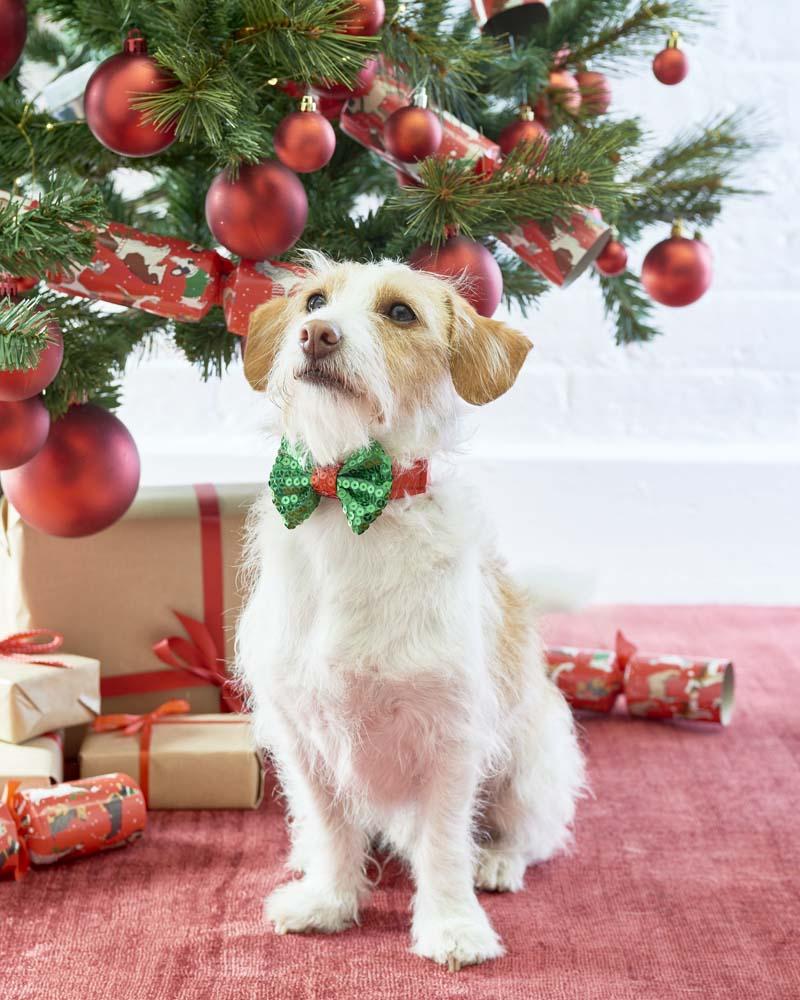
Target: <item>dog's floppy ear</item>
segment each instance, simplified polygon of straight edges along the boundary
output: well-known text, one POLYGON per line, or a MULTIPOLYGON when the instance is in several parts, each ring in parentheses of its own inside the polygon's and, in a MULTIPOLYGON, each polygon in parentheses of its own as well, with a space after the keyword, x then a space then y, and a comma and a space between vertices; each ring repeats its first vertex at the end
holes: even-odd
POLYGON ((528 338, 500 321, 482 316, 458 294, 450 292, 450 304, 452 319, 450 333, 450 371, 456 391, 466 401, 476 406, 493 401, 508 390, 514 382, 533 344, 528 338))
POLYGON ((244 369, 245 375, 252 388, 262 391, 266 389, 268 378, 273 366, 283 332, 286 313, 287 299, 281 296, 267 302, 254 311, 250 320, 244 359, 244 369))

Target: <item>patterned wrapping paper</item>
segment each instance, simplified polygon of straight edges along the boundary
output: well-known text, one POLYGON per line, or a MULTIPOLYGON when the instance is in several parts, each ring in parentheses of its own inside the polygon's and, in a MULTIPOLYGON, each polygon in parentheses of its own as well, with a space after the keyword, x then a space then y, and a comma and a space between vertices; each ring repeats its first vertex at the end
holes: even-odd
POLYGON ((730 660, 697 658, 674 655, 647 656, 636 654, 628 661, 625 673, 625 693, 628 710, 632 716, 654 719, 666 719, 679 718, 728 725, 732 715, 734 699, 734 667, 730 660))
POLYGON ((141 836, 146 824, 146 807, 141 791, 135 782, 124 774, 115 773, 61 784, 47 788, 13 789, 8 801, 0 807, 0 875, 4 877, 20 877, 28 860, 35 865, 47 865, 69 858, 82 857, 127 844, 141 836))
POLYGON ((22 788, 46 787, 63 781, 64 743, 64 729, 43 734, 21 744, 15 744, 0 742, 0 796, 9 780, 16 780, 22 788))
POLYGON ((91 722, 100 710, 100 662, 96 659, 59 652, 50 655, 0 656, 0 740, 12 743, 21 743, 54 729, 91 722), (52 660, 54 665, 47 665, 47 660, 52 660))
POLYGON ((244 260, 224 277, 222 288, 222 303, 227 326, 230 332, 242 336, 247 336, 251 314, 256 308, 275 297, 289 295, 293 289, 308 273, 307 269, 297 265, 285 262, 244 260))
POLYGON ((80 270, 69 270, 49 276, 50 288, 65 293, 141 309, 160 316, 190 321, 201 319, 221 298, 222 279, 232 268, 233 264, 219 253, 178 238, 145 233, 112 221, 107 228, 98 230, 95 254, 91 262, 80 270))
POLYGON ((546 650, 546 662, 550 676, 574 708, 591 710, 599 712, 610 712, 623 688, 624 669, 616 653, 610 650, 592 650, 569 647, 551 647, 546 650))
MULTIPOLYGON (((508 233, 498 234, 498 238, 533 268, 556 285, 566 287, 588 268, 602 251, 611 236, 611 230, 598 215, 587 209, 577 209, 568 220, 556 219, 540 222, 529 220, 518 224, 508 233)), ((396 169, 415 179, 420 176, 419 164, 400 162, 386 150, 383 139, 385 122, 392 113, 410 103, 412 92, 406 85, 392 76, 390 66, 376 76, 371 89, 366 95, 350 100, 342 111, 340 122, 343 131, 356 141, 373 151, 396 169)), ((501 160, 500 146, 445 112, 442 116, 443 140, 437 155, 461 159, 474 159, 482 172, 490 172, 492 163, 499 164, 501 160)))
POLYGON ((545 653, 548 673, 574 708, 610 713, 619 694, 624 694, 629 714, 636 717, 654 719, 682 718, 694 721, 703 721, 727 726, 731 719, 734 702, 734 667, 730 660, 718 658, 699 658, 668 654, 644 655, 622 633, 618 631, 614 650, 549 647, 545 653))

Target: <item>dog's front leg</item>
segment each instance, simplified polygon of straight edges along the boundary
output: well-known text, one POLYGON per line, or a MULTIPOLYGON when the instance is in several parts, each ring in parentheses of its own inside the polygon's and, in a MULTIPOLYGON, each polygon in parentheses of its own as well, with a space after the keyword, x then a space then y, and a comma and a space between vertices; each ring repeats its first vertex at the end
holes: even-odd
POLYGON ((365 874, 366 836, 348 817, 341 802, 297 750, 289 755, 282 749, 281 775, 291 812, 302 823, 303 853, 303 878, 283 884, 266 899, 265 912, 277 933, 299 933, 311 931, 332 932, 341 931, 357 921, 360 903, 368 888, 365 874))
POLYGON ((503 946, 476 897, 473 886, 474 845, 472 830, 477 768, 469 755, 462 757, 456 749, 452 759, 439 762, 435 779, 431 782, 419 807, 415 836, 409 851, 416 887, 413 906, 412 947, 414 952, 446 966, 452 971, 503 955, 503 946))

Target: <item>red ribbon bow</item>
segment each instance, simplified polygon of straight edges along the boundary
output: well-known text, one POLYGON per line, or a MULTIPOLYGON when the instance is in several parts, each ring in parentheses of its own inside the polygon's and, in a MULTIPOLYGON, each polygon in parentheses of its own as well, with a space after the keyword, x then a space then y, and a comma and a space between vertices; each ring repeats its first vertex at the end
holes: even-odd
POLYGON ((217 649, 208 626, 204 623, 179 612, 173 612, 190 638, 175 636, 166 637, 153 645, 153 651, 160 660, 171 667, 188 672, 220 688, 220 698, 223 710, 235 713, 242 712, 241 699, 225 687, 230 683, 224 672, 224 661, 217 649))
POLYGON ((168 716, 189 713, 191 706, 185 699, 174 699, 164 703, 151 712, 139 715, 124 713, 102 715, 95 718, 91 724, 94 731, 101 733, 119 731, 125 736, 139 735, 139 782, 145 801, 149 806, 149 761, 153 726, 168 716))
POLYGON ((24 662, 40 665, 59 667, 65 667, 63 663, 57 661, 36 659, 39 654, 54 652, 63 646, 64 636, 49 629, 33 629, 10 635, 0 641, 0 657, 5 656, 24 662))
POLYGON ((15 801, 16 793, 20 785, 20 781, 8 780, 0 800, 0 807, 5 807, 9 814, 13 825, 15 827, 18 847, 18 858, 14 873, 15 880, 20 880, 27 872, 30 866, 30 860, 26 842, 20 832, 22 825, 21 820, 15 808, 15 801))

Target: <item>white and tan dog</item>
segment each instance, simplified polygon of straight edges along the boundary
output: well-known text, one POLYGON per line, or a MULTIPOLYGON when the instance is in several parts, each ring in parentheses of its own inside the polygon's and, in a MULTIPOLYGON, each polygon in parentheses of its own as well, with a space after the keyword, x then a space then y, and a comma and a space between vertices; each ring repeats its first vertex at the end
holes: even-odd
MULTIPOLYGON (((407 860, 416 883, 411 936, 414 952, 455 969, 502 955, 503 946, 473 890, 520 890, 527 865, 546 860, 566 845, 583 779, 583 763, 567 704, 545 674, 528 595, 509 579, 468 488, 432 469, 426 491, 390 500, 366 533, 354 534, 337 499, 322 499, 304 523, 288 531, 267 490, 251 515, 249 535, 252 588, 238 631, 238 672, 250 694, 257 737, 273 756, 288 801, 292 845, 289 865, 303 876, 281 886, 267 899, 266 912, 277 932, 339 931, 356 922, 369 888, 368 853, 376 842, 407 860)), ((384 447, 398 476, 445 451, 457 419, 457 395, 476 405, 491 401, 510 388, 531 346, 527 339, 500 322, 479 316, 446 282, 397 263, 335 265, 314 257, 312 275, 288 298, 266 303, 253 316, 245 360, 247 379, 279 403, 283 435, 298 460, 317 466, 337 465, 373 441, 384 447)))

